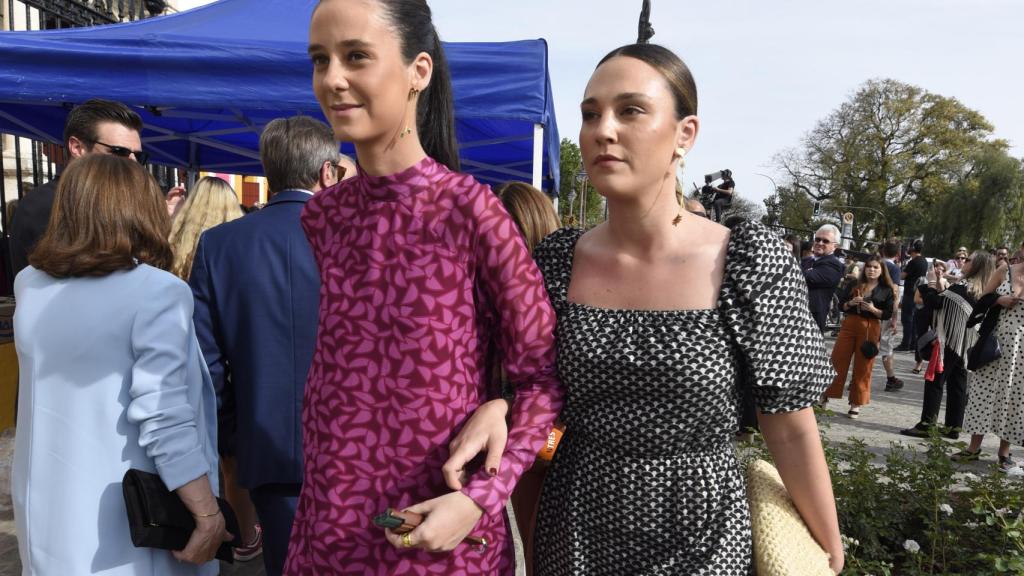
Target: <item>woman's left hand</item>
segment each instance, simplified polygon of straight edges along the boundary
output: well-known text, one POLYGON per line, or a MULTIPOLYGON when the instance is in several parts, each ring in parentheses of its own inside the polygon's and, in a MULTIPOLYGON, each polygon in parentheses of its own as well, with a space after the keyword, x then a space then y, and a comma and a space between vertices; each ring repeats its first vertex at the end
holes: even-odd
POLYGON ((386 538, 394 546, 400 549, 409 547, 418 548, 431 552, 447 552, 452 550, 462 542, 471 532, 483 514, 483 510, 471 499, 460 492, 453 492, 407 508, 404 510, 425 515, 423 522, 408 535, 409 546, 404 546, 402 537, 389 529, 385 531, 386 538))
POLYGON ((495 476, 499 471, 508 436, 508 428, 506 422, 506 415, 509 410, 509 403, 502 399, 490 401, 478 407, 469 420, 449 446, 450 454, 442 469, 446 483, 451 490, 461 490, 468 477, 466 467, 479 453, 486 453, 484 466, 490 476, 495 476))

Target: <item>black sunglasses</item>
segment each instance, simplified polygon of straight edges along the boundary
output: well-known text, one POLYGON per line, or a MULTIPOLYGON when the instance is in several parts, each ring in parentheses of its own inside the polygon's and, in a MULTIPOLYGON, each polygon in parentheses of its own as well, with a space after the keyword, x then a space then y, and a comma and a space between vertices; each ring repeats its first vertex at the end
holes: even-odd
POLYGON ((93 144, 98 144, 107 148, 111 154, 119 157, 128 158, 134 155, 135 159, 140 165, 144 166, 147 164, 149 157, 148 153, 141 150, 132 150, 126 147, 112 145, 96 140, 88 140, 93 144))
POLYGON ((814 243, 826 244, 830 244, 833 243, 832 241, 824 238, 818 237, 813 238, 814 243))

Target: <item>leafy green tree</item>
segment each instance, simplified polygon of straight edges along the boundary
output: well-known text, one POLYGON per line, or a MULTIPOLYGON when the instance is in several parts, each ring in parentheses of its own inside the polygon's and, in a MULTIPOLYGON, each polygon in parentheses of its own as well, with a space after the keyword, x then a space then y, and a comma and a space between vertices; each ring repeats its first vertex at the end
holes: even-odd
POLYGON ((559 197, 559 212, 563 225, 570 226, 580 226, 582 217, 582 227, 589 228, 603 221, 605 208, 604 198, 600 196, 586 178, 580 175, 583 171, 583 164, 580 150, 577 144, 567 138, 563 138, 560 144, 560 167, 561 171, 559 197))
MULTIPOLYGON (((940 240, 935 225, 952 225, 938 216, 959 189, 964 195, 980 185, 980 166, 1003 166, 999 170, 1010 173, 1007 142, 992 138, 993 126, 980 114, 954 99, 928 92, 924 89, 890 79, 866 81, 849 99, 815 125, 798 146, 777 155, 776 162, 789 179, 789 187, 820 202, 823 213, 853 212, 856 217, 853 234, 856 246, 872 236, 893 235, 935 237, 934 247, 948 250, 953 234, 946 232, 940 240)), ((806 203, 792 195, 780 194, 773 212, 781 219, 806 220, 806 203)), ((1013 178, 994 179, 988 186, 1012 186, 1013 178)), ((998 237, 1008 221, 1003 221, 987 232, 998 237)))

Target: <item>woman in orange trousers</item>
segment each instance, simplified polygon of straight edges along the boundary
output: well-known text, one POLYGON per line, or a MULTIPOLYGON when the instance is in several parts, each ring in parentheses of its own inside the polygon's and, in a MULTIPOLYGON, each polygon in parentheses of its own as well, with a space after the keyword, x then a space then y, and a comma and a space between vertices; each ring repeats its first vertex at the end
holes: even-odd
POLYGON ((851 418, 859 418, 860 407, 869 403, 872 366, 877 354, 882 322, 891 318, 895 299, 893 284, 884 265, 878 256, 871 256, 866 261, 859 281, 848 286, 840 296, 840 307, 846 314, 831 356, 836 373, 831 385, 826 392, 826 398, 841 398, 851 360, 853 364, 853 377, 850 387, 849 398, 850 406, 848 414, 851 418), (874 354, 869 357, 865 355, 866 342, 872 342, 874 354))

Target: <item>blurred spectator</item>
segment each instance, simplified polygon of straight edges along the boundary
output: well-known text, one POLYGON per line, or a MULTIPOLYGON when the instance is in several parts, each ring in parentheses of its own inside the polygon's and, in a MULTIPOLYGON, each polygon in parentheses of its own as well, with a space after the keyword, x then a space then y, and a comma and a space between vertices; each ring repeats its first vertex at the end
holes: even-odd
POLYGON ((801 262, 804 258, 811 256, 813 254, 812 250, 813 244, 811 241, 804 240, 800 242, 800 258, 801 262))
POLYGON ((996 265, 1001 266, 1008 263, 1009 256, 1009 248, 1006 246, 1000 246, 995 250, 996 265))
POLYGON ((932 348, 924 352, 930 361, 925 377, 924 397, 920 420, 914 427, 902 430, 900 434, 915 437, 927 437, 930 429, 936 424, 943 394, 943 386, 946 390, 945 436, 954 440, 958 439, 967 403, 968 377, 965 360, 967 352, 977 339, 977 332, 966 327, 973 307, 982 294, 995 269, 994 260, 987 252, 978 250, 961 267, 961 280, 943 291, 943 285, 934 274, 928 276, 926 284, 918 289, 925 304, 934 310, 933 328, 937 339, 932 348))
POLYGON ((560 227, 558 219, 551 201, 544 193, 527 183, 515 181, 500 186, 495 192, 512 217, 523 236, 527 246, 531 253, 534 247, 547 235, 560 227))
POLYGON ((832 384, 826 392, 826 398, 842 398, 851 358, 853 362, 853 376, 850 386, 848 415, 856 420, 860 414, 860 408, 870 402, 871 373, 881 331, 881 323, 890 319, 893 313, 895 288, 881 259, 871 255, 865 262, 864 269, 858 282, 844 291, 840 298, 840 307, 845 314, 838 338, 833 348, 832 359, 836 374, 832 384))
POLYGON ((722 222, 722 218, 726 209, 731 206, 735 191, 735 183, 731 176, 727 176, 719 186, 711 188, 716 192, 712 204, 714 212, 714 220, 717 222, 722 222))
POLYGON ((838 228, 830 224, 826 224, 819 228, 814 237, 811 256, 804 258, 801 262, 801 267, 808 286, 809 304, 811 313, 823 333, 826 326, 826 320, 831 304, 833 295, 843 276, 843 265, 838 258, 834 255, 840 234, 838 228))
POLYGON ((916 240, 908 248, 909 261, 904 266, 901 276, 905 288, 900 305, 902 330, 903 330, 901 342, 895 351, 910 351, 914 349, 915 337, 916 333, 914 323, 916 308, 914 301, 915 288, 917 283, 928 271, 928 261, 922 256, 923 244, 920 240, 916 240))
MULTIPOLYGON (((222 444, 226 472, 244 494, 246 488, 260 519, 264 568, 269 576, 281 575, 303 476, 301 416, 306 379, 314 349, 318 317, 320 277, 311 249, 299 222, 305 203, 316 193, 356 174, 355 165, 346 158, 341 159, 331 128, 311 118, 302 116, 268 122, 260 138, 260 154, 271 196, 266 208, 203 233, 192 266, 190 282, 196 302, 194 317, 199 340, 221 400, 222 444)), ((260 541, 249 539, 247 549, 237 550, 239 559, 251 557, 260 541)))
POLYGON ((948 288, 949 282, 946 278, 947 270, 945 262, 936 259, 930 263, 926 276, 919 278, 912 288, 907 289, 913 291, 915 309, 914 328, 915 332, 912 342, 913 351, 915 358, 915 367, 911 370, 915 374, 920 374, 923 368, 923 364, 928 358, 922 356, 916 344, 932 325, 933 308, 924 301, 920 288, 928 285, 930 279, 934 282, 936 289, 941 292, 948 288))
POLYGON ((801 240, 799 236, 795 234, 788 234, 783 239, 787 245, 797 261, 801 261, 801 240))
MULTIPOLYGON (((63 137, 64 146, 71 158, 75 159, 91 154, 107 154, 131 158, 144 165, 148 157, 142 150, 140 135, 143 125, 139 115, 121 103, 106 100, 92 99, 72 109, 66 120, 63 137)), ((47 228, 54 201, 55 193, 60 173, 53 180, 36 188, 22 198, 17 216, 11 223, 10 246, 12 269, 15 275, 28 265, 28 256, 47 228)))
POLYGON ((214 226, 240 218, 244 215, 239 206, 236 193, 228 183, 218 177, 206 176, 198 181, 173 220, 170 238, 171 245, 174 252, 174 262, 170 271, 188 282, 197 245, 201 234, 214 226))
MULTIPOLYGON (((243 213, 239 207, 237 196, 230 185, 219 177, 207 176, 197 181, 193 189, 176 211, 169 238, 174 257, 170 271, 184 280, 189 280, 196 249, 201 233, 220 224, 243 217, 243 213)), ((233 443, 235 426, 233 419, 226 419, 223 414, 231 412, 231 406, 221 402, 218 414, 218 452, 220 456, 220 467, 224 477, 223 491, 226 499, 234 510, 238 519, 243 546, 234 550, 236 559, 246 561, 261 552, 261 537, 255 509, 246 491, 238 487, 235 471, 233 443)))
POLYGON ((1024 376, 1020 373, 1024 361, 1024 306, 1021 302, 1024 291, 1024 264, 1001 264, 986 285, 985 293, 972 312, 972 320, 980 319, 987 310, 979 331, 981 337, 991 333, 1001 345, 1001 353, 998 358, 972 372, 963 429, 972 435, 969 446, 951 457, 957 461, 969 461, 979 459, 984 434, 995 434, 1000 440, 997 456, 999 472, 1020 472, 1020 468, 1010 455, 1010 444, 1024 445, 1024 376))
POLYGON ((217 458, 214 449, 216 399, 195 338, 191 316, 193 299, 185 283, 165 271, 171 264, 166 207, 157 183, 134 161, 96 154, 72 163, 62 176, 54 198, 52 223, 30 256, 31 264, 16 279, 15 341, 20 364, 19 416, 12 484, 17 536, 25 574, 104 574, 217 575, 216 550, 227 537, 224 518, 214 497, 217 487, 217 458), (194 517, 196 528, 183 552, 133 546, 121 488, 122 477, 131 468, 156 472, 168 489, 176 492, 194 517))
POLYGON ((685 209, 693 214, 703 217, 707 218, 708 216, 705 208, 702 203, 698 200, 694 198, 685 198, 685 209))
MULTIPOLYGON (((897 317, 894 313, 887 322, 883 323, 878 355, 881 356, 887 379, 885 389, 887 391, 895 391, 901 389, 905 383, 895 375, 893 354, 895 335, 897 331, 897 317)), ((899 254, 900 247, 898 242, 887 241, 882 244, 880 248, 883 263, 893 283, 895 302, 900 302, 902 288, 901 269, 895 261, 899 254)))
POLYGON ((949 259, 946 263, 948 270, 947 275, 947 279, 955 282, 961 278, 962 274, 962 268, 967 261, 968 253, 968 249, 962 246, 957 249, 953 258, 949 259))
POLYGON ((173 218, 176 214, 179 208, 181 207, 186 196, 186 191, 183 185, 179 185, 171 188, 168 192, 165 198, 168 214, 173 218))

